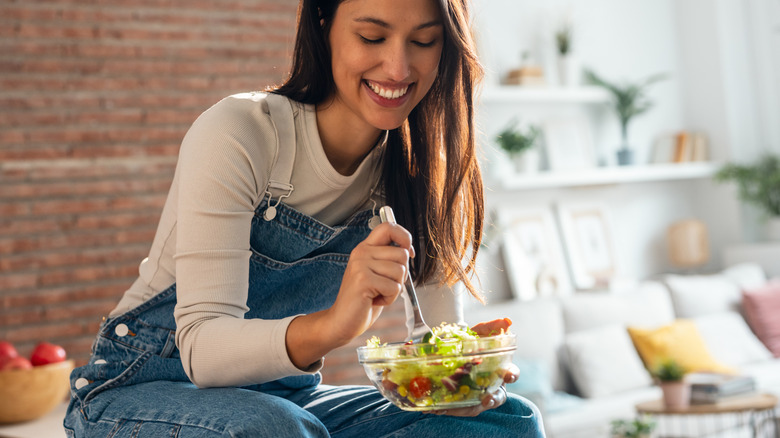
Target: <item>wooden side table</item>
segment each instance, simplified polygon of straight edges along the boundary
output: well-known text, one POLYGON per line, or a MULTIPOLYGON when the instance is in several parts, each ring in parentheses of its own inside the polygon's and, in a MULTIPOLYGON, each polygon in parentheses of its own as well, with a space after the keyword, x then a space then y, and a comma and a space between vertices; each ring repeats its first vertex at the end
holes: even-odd
POLYGON ((742 396, 731 397, 715 403, 705 404, 691 404, 688 408, 673 409, 667 408, 661 399, 637 404, 636 409, 639 414, 652 415, 658 419, 659 435, 665 437, 707 437, 744 427, 750 427, 752 431, 752 436, 757 437, 759 432, 764 428, 773 427, 776 438, 780 438, 780 432, 774 412, 778 404, 778 398, 771 394, 755 393, 742 396))

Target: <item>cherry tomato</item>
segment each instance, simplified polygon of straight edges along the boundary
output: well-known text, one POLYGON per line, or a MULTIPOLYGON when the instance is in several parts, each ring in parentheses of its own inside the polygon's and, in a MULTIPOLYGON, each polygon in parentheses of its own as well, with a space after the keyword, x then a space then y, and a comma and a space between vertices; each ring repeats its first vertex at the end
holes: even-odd
POLYGON ((420 398, 424 396, 429 394, 431 389, 431 382, 429 378, 421 376, 417 376, 410 381, 409 386, 409 390, 412 395, 416 398, 420 398))

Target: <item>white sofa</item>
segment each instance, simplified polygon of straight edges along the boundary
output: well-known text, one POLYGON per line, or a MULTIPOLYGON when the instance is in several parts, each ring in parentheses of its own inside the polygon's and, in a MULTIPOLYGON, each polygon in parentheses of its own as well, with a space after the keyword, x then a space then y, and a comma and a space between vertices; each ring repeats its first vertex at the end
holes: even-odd
POLYGON ((596 293, 582 292, 559 298, 548 298, 531 301, 510 301, 467 310, 467 321, 473 323, 497 317, 510 317, 514 323, 512 329, 519 339, 515 361, 521 369, 521 383, 510 385, 509 390, 525 395, 537 403, 542 411, 548 436, 552 438, 592 438, 609 436, 609 424, 613 419, 634 419, 636 403, 660 398, 661 394, 643 365, 626 330, 628 326, 655 328, 672 322, 677 318, 692 319, 712 356, 717 361, 754 377, 760 390, 780 395, 780 358, 775 358, 750 330, 741 313, 742 289, 764 285, 767 280, 760 266, 753 264, 741 264, 725 270, 717 275, 695 276, 667 275, 640 284, 630 291, 619 293, 596 293))

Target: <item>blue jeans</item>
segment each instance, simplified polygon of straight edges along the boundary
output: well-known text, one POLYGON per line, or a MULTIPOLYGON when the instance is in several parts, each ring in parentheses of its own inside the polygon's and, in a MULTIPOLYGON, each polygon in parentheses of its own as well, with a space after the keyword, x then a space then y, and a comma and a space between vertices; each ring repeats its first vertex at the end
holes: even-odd
POLYGON ((398 437, 454 437, 495 438, 522 437, 536 438, 544 436, 538 411, 533 404, 512 394, 504 405, 473 418, 454 417, 402 411, 383 398, 375 388, 366 386, 335 386, 321 385, 309 389, 267 388, 224 388, 199 389, 189 382, 156 381, 111 389, 89 410, 102 412, 95 423, 72 417, 82 415, 76 410, 72 410, 65 424, 76 422, 79 433, 70 428, 68 436, 111 437, 167 437, 190 438, 223 437, 280 438, 327 437, 341 438, 398 437))

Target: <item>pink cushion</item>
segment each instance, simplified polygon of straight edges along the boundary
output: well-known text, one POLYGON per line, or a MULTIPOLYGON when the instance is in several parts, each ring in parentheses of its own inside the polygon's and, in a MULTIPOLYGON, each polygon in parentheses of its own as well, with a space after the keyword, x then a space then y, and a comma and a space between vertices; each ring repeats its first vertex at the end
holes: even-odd
POLYGON ((780 279, 774 279, 762 287, 742 291, 743 293, 743 307, 747 321, 757 336, 776 357, 780 357, 780 279))

